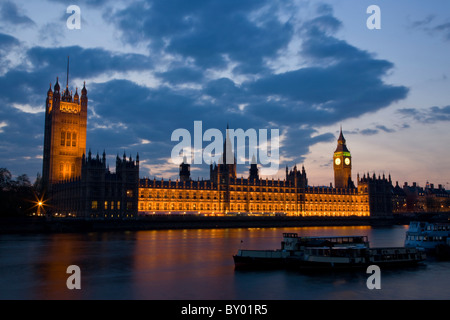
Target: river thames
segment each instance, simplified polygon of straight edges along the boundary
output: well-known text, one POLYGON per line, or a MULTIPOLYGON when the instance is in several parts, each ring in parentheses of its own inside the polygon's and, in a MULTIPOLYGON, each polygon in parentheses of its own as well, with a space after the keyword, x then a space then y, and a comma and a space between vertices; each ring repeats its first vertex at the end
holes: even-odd
POLYGON ((233 229, 205 229, 78 233, 64 234, 0 235, 0 299, 34 299, 51 300, 55 299, 194 300, 297 300, 400 299, 404 300, 417 299, 441 300, 450 298, 450 262, 442 262, 429 259, 422 265, 405 269, 381 270, 381 289, 368 289, 366 283, 369 276, 365 270, 346 272, 328 272, 316 274, 308 274, 292 270, 271 270, 245 271, 235 270, 232 256, 239 249, 279 249, 283 232, 295 232, 302 236, 328 236, 367 235, 372 247, 383 246, 403 246, 407 226, 377 227, 362 226, 356 227, 243 228, 233 229), (79 266, 81 273, 81 289, 69 290, 65 284, 69 276, 66 268, 71 265, 79 266))

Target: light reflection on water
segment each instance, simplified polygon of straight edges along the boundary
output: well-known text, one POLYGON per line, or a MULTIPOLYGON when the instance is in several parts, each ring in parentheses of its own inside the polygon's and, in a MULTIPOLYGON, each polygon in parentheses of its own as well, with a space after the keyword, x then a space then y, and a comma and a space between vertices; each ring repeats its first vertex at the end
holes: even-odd
POLYGON ((235 271, 232 256, 240 247, 248 249, 274 249, 279 248, 283 232, 297 232, 301 236, 324 236, 367 235, 372 246, 403 246, 406 225, 386 228, 360 227, 333 227, 221 229, 172 230, 73 234, 27 235, 0 235, 0 299, 212 299, 272 299, 281 300, 306 299, 450 299, 450 263, 429 261, 424 266, 402 270, 382 270, 382 290, 369 290, 366 286, 367 275, 364 271, 312 274, 306 274, 290 270, 248 271, 235 271), (74 264, 81 268, 81 290, 67 290, 67 267, 74 264))

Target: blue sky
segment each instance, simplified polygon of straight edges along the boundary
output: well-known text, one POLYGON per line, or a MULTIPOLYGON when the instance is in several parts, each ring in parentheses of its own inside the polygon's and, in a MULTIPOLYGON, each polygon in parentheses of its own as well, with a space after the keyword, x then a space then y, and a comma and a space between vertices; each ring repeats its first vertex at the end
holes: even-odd
MULTIPOLYGON (((42 157, 45 97, 50 82, 54 85, 56 77, 65 80, 67 55, 70 55, 70 87, 74 90, 86 81, 89 100, 87 147, 95 153, 106 151, 112 168, 116 154, 141 154, 141 176, 177 178, 179 167, 170 161, 171 150, 177 143, 170 140, 174 129, 183 128, 193 131, 194 121, 202 121, 204 130, 211 128, 225 129, 228 122, 230 128, 279 129, 281 137, 279 177, 283 178, 285 166, 305 165, 310 185, 327 185, 333 181, 332 157, 341 124, 353 159, 353 179, 359 173, 391 174, 394 181, 442 184, 449 189, 450 155, 448 126, 450 119, 450 57, 450 3, 446 1, 371 1, 339 0, 327 1, 221 0, 63 1, 57 0, 37 1, 3 0, 0 4, 0 136, 1 167, 6 167, 15 175, 26 173, 33 180, 42 169, 42 157), (72 3, 81 7, 81 30, 68 30, 66 8, 72 3), (381 8, 381 30, 368 30, 366 7, 375 4, 381 8)), ((192 165, 192 176, 208 178, 207 166, 192 165)), ((238 166, 238 175, 248 176, 248 166, 238 166)))

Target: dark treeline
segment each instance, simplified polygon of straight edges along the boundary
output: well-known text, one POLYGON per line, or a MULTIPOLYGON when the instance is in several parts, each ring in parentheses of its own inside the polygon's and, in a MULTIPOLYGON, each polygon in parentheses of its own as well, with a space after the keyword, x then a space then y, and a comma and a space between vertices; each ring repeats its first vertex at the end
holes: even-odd
POLYGON ((17 217, 29 215, 37 211, 37 202, 39 197, 40 183, 41 180, 39 174, 34 184, 31 183, 29 177, 25 174, 19 176, 15 179, 13 179, 10 171, 5 168, 0 168, 0 217, 17 217))

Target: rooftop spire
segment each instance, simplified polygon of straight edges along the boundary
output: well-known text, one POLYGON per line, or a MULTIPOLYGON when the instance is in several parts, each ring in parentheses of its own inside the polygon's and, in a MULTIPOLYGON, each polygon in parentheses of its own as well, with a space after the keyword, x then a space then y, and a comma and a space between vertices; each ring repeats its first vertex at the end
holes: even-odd
POLYGON ((340 133, 337 143, 338 141, 337 147, 335 151, 336 152, 349 152, 346 145, 346 141, 343 135, 342 129, 342 125, 340 128, 340 133))
POLYGON ((342 128, 342 124, 340 127, 340 134, 338 140, 338 142, 340 142, 344 144, 346 143, 344 142, 346 142, 344 137, 343 135, 342 128))
POLYGON ((67 66, 67 77, 66 88, 68 88, 69 78, 69 57, 68 55, 67 66))

